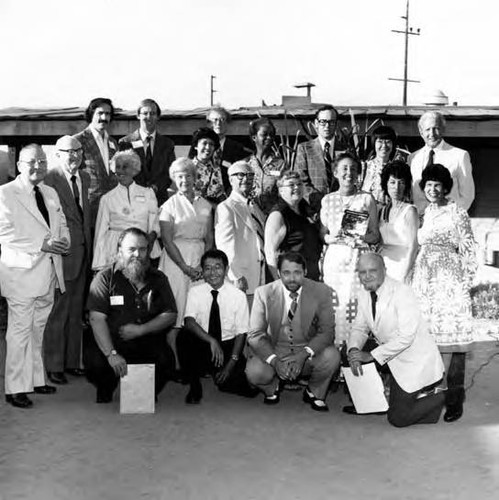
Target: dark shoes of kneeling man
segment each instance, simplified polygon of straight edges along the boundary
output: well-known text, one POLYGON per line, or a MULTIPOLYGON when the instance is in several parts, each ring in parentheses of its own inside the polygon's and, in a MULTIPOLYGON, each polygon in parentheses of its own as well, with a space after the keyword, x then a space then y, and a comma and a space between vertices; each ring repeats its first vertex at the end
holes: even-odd
MULTIPOLYGON (((203 397, 203 390, 202 385, 200 379, 195 379, 190 382, 190 387, 188 392, 185 398, 185 403, 190 405, 199 404, 203 397)), ((234 391, 226 391, 219 386, 219 390, 222 392, 226 392, 234 394, 239 396, 248 398, 252 398, 256 397, 260 393, 259 389, 253 388, 248 385, 238 389, 234 391)))
MULTIPOLYGON (((26 393, 17 393, 13 394, 9 394, 5 395, 6 402, 17 408, 29 408, 33 406, 32 400, 28 397, 26 393)), ((56 388, 48 385, 34 387, 33 392, 36 394, 44 394, 42 395, 52 394, 56 392, 56 388)))
MULTIPOLYGON (((320 412, 328 412, 329 409, 325 401, 316 397, 310 390, 309 387, 305 387, 303 394, 303 402, 309 404, 312 410, 320 412)), ((279 404, 280 400, 280 395, 281 389, 279 388, 271 395, 265 395, 263 401, 264 404, 271 406, 279 404)))

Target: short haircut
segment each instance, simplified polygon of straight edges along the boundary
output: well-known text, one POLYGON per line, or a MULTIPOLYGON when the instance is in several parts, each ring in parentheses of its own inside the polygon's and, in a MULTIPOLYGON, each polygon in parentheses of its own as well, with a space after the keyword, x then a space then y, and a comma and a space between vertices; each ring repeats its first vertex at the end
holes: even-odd
POLYGON ((40 145, 36 143, 31 143, 27 145, 23 147, 22 147, 19 153, 19 161, 24 153, 30 150, 34 150, 41 153, 46 156, 46 155, 41 145, 40 145))
POLYGON ((219 149, 220 145, 220 140, 218 135, 211 128, 205 127, 201 127, 194 132, 191 140, 191 144, 188 156, 190 159, 197 157, 197 152, 196 148, 200 140, 205 139, 209 139, 213 141, 215 147, 215 151, 219 149))
POLYGON ((390 159, 392 159, 396 152, 397 136, 395 131, 392 127, 381 125, 374 130, 372 134, 372 145, 374 149, 376 140, 380 139, 381 140, 391 140, 393 147, 390 153, 390 159))
POLYGON ((141 160, 137 153, 135 153, 131 148, 126 150, 117 152, 112 158, 110 164, 110 170, 116 173, 116 165, 129 165, 133 168, 134 176, 138 174, 141 170, 141 160))
POLYGON ((111 120, 113 119, 115 114, 115 110, 111 100, 112 99, 100 97, 99 98, 95 98, 91 100, 85 112, 85 118, 87 123, 91 123, 96 109, 104 105, 108 105, 111 110, 111 120))
POLYGON ((212 258, 212 259, 221 260, 223 264, 225 269, 227 269, 229 264, 227 255, 221 250, 217 249, 210 249, 203 254, 200 262, 201 268, 204 268, 205 263, 207 259, 212 258))
POLYGON ((446 125, 446 121, 444 115, 441 113, 437 111, 431 110, 433 111, 428 111, 424 113, 423 114, 419 119, 418 122, 418 129, 421 133, 422 127, 422 125, 425 120, 429 118, 434 118, 440 126, 441 128, 445 129, 446 125))
POLYGON ((305 272, 306 270, 306 263, 305 259, 301 253, 292 251, 281 253, 278 257, 277 264, 277 268, 280 272, 284 261, 300 264, 305 272))
POLYGON ((195 180, 196 176, 197 168, 192 160, 186 157, 180 157, 173 161, 169 168, 169 176, 173 182, 175 174, 179 171, 188 170, 193 176, 195 180))
POLYGON ((126 236, 130 234, 138 237, 142 237, 147 241, 145 242, 149 243, 148 237, 146 233, 142 230, 136 227, 130 227, 132 228, 128 228, 122 232, 119 236, 119 238, 117 244, 117 248, 120 249, 122 244, 122 242, 126 236))
POLYGON ((215 107, 211 107, 206 114, 206 120, 209 121, 209 116, 214 112, 218 113, 224 116, 224 118, 228 123, 231 119, 231 114, 224 107, 216 106, 215 107))
POLYGON ((276 129, 274 125, 270 119, 265 117, 263 117, 250 121, 249 126, 249 136, 251 137, 255 136, 262 127, 266 126, 270 127, 271 130, 274 136, 276 135, 276 129))
POLYGON ((137 108, 137 115, 139 115, 142 108, 147 106, 151 107, 155 107, 158 118, 161 117, 161 109, 157 102, 154 100, 150 98, 146 98, 140 102, 137 108))
POLYGON ((448 195, 452 189, 453 185, 453 180, 449 171, 447 168, 440 164, 436 163, 428 166, 424 169, 422 173, 422 177, 419 186, 423 192, 428 181, 441 182, 444 190, 444 195, 448 195))
MULTIPOLYGON (((383 268, 386 269, 386 265, 384 259, 382 255, 378 253, 370 251, 371 252, 366 252, 361 254, 358 261, 359 262, 361 258, 371 257, 377 260, 381 263, 383 268)), ((357 269, 358 267, 358 263, 357 264, 357 269)))
POLYGON ((387 185, 390 177, 403 180, 405 185, 404 195, 407 199, 410 195, 412 187, 412 175, 409 167, 404 161, 400 160, 395 160, 388 163, 383 169, 381 173, 381 187, 384 193, 388 195, 387 185))
POLYGON ((336 122, 338 119, 338 112, 334 106, 330 105, 326 105, 322 106, 316 111, 315 116, 315 120, 317 120, 319 116, 320 113, 324 111, 332 111, 334 115, 336 122))
POLYGON ((333 171, 336 171, 338 165, 342 160, 346 159, 350 159, 354 161, 356 163, 357 171, 359 174, 361 171, 361 166, 360 159, 353 153, 349 151, 346 151, 341 153, 335 157, 333 167, 333 171))
POLYGON ((277 186, 278 188, 282 187, 287 180, 291 180, 291 179, 299 181, 301 181, 301 179, 300 175, 298 171, 286 170, 287 171, 283 171, 277 181, 277 186))

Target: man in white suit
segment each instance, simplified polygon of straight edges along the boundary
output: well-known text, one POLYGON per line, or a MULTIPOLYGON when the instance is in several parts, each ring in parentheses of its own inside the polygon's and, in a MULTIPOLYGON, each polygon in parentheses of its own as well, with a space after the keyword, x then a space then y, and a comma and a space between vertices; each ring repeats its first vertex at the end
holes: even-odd
POLYGON ((229 260, 228 279, 238 288, 247 294, 249 305, 251 305, 255 288, 264 284, 265 279, 264 266, 263 236, 265 216, 257 205, 251 202, 249 198, 253 184, 253 172, 249 164, 244 161, 238 161, 231 165, 228 170, 232 191, 228 199, 218 205, 215 220, 215 236, 216 246, 226 254, 229 260))
MULTIPOLYGON (((348 359, 353 375, 362 376, 362 364, 375 361, 381 366, 388 364, 391 373, 388 421, 397 428, 419 423, 437 423, 444 404, 444 396, 440 386, 443 377, 444 367, 442 359, 437 347, 420 312, 417 300, 410 287, 387 277, 383 259, 379 254, 367 253, 360 257, 358 265, 359 278, 365 289, 359 294, 358 313, 351 333, 347 343, 348 359), (379 346, 369 352, 361 351, 368 337, 371 331, 379 346)), ((344 407, 345 413, 355 413, 354 407, 344 407)))
POLYGON ((446 167, 450 172, 454 183, 449 198, 455 201, 457 205, 468 211, 475 198, 475 188, 472 173, 472 167, 469 152, 448 144, 443 138, 446 124, 444 116, 439 111, 428 111, 421 116, 418 123, 419 132, 425 143, 425 146, 409 156, 408 160, 411 170, 413 181, 413 201, 421 215, 429 203, 419 185, 422 177, 422 172, 426 166, 437 163, 446 167))
POLYGON ((17 166, 20 174, 15 180, 0 187, 0 289, 8 304, 7 349, 5 376, 5 387, 6 401, 16 407, 25 408, 32 406, 32 402, 25 393, 49 394, 55 392, 55 387, 46 385, 42 352, 43 332, 53 304, 55 285, 64 293, 64 282, 61 255, 68 252, 70 236, 56 190, 42 184, 47 172, 47 162, 45 154, 39 145, 31 144, 21 150, 17 166))

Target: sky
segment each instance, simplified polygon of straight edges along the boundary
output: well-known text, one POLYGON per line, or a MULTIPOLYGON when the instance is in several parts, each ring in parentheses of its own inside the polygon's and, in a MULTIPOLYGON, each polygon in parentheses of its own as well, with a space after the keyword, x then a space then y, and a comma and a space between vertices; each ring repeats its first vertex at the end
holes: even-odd
MULTIPOLYGON (((304 89, 294 89, 293 85, 304 82, 314 82, 313 101, 338 105, 376 105, 401 104, 402 84, 387 79, 403 77, 404 36, 391 33, 392 29, 403 30, 406 0, 115 0, 0 0, 0 108, 13 106, 34 107, 86 106, 91 98, 99 96, 110 97, 118 108, 131 109, 144 97, 154 97, 164 109, 191 109, 210 105, 210 75, 215 75, 215 101, 229 108, 281 103, 281 95, 304 95, 304 89)), ((408 104, 420 104, 436 89, 442 89, 451 102, 457 101, 461 105, 497 105, 499 90, 499 31, 496 24, 499 7, 495 0, 411 0, 410 25, 421 30, 421 36, 411 36, 409 48, 409 78, 420 80, 421 84, 410 84, 408 104)))

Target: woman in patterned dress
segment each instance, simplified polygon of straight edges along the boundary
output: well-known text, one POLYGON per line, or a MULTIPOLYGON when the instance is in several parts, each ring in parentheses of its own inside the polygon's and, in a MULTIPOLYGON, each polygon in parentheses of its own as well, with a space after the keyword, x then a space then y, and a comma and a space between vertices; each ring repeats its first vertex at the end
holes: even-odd
POLYGON ((252 155, 245 160, 249 163, 255 175, 254 180, 253 198, 255 202, 265 214, 268 215, 278 199, 277 181, 284 170, 286 166, 285 161, 276 154, 273 149, 276 134, 276 130, 272 122, 267 118, 262 118, 251 121, 249 127, 249 134, 255 145, 256 153, 252 155))
POLYGON ((180 368, 176 348, 176 338, 179 330, 182 325, 188 291, 193 282, 201 279, 201 273, 200 260, 205 250, 212 249, 214 240, 213 228, 212 205, 206 200, 195 193, 196 167, 192 161, 186 158, 179 158, 172 163, 169 170, 170 176, 177 188, 177 192, 162 205, 159 216, 162 240, 164 245, 159 264, 159 268, 168 278, 177 304, 177 321, 175 327, 169 334, 167 340, 175 355, 177 371, 180 368))
POLYGON ((420 186, 430 204, 425 210, 423 224, 418 233, 418 238, 421 248, 416 260, 413 279, 413 287, 419 298, 423 313, 429 322, 431 331, 442 354, 447 374, 446 411, 444 421, 451 422, 460 418, 463 412, 465 364, 465 353, 471 349, 474 338, 473 334, 470 289, 477 269, 476 246, 471 229, 470 220, 466 211, 447 198, 452 188, 453 180, 448 170, 440 164, 434 164, 423 169, 420 186))
POLYGON ((191 143, 191 147, 188 156, 192 159, 197 169, 197 176, 195 180, 195 194, 216 205, 227 198, 223 182, 221 168, 219 164, 214 161, 214 155, 220 146, 220 141, 218 135, 212 130, 206 127, 202 127, 194 132, 191 143))
POLYGON ((389 201, 387 205, 383 206, 380 212, 379 228, 382 242, 380 253, 384 259, 388 276, 402 282, 408 282, 411 274, 418 249, 417 235, 419 226, 419 220, 416 206, 406 202, 410 197, 412 182, 412 177, 409 166, 402 161, 396 160, 387 164, 381 175, 381 183, 382 189, 389 201))
POLYGON ((336 343, 341 344, 347 339, 357 312, 357 296, 360 289, 360 283, 356 271, 356 267, 359 253, 370 249, 369 245, 377 243, 379 239, 377 210, 375 201, 371 194, 360 191, 356 184, 360 170, 360 161, 350 153, 342 153, 336 158, 333 172, 339 183, 339 189, 322 198, 320 216, 326 248, 323 265, 323 281, 333 289, 336 330, 336 343), (365 218, 367 222, 367 229, 357 236, 348 235, 345 231, 345 227, 342 223, 346 209, 351 214, 365 218))
POLYGON ((361 190, 372 194, 379 206, 387 203, 388 199, 381 186, 381 174, 384 167, 387 163, 393 159, 396 151, 396 134, 392 127, 382 125, 376 128, 373 133, 374 153, 374 158, 369 159, 365 165, 365 172, 361 190))

